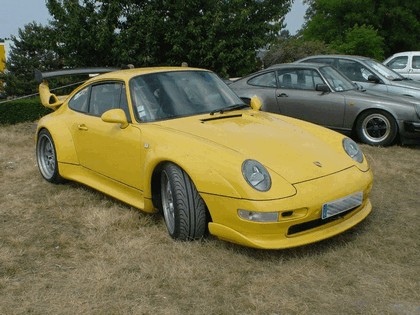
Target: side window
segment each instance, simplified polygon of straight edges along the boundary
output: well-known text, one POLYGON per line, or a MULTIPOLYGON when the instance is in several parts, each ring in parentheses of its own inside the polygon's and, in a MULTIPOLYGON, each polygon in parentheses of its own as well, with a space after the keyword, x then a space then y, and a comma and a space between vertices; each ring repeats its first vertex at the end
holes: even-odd
POLYGON ((286 69, 277 71, 278 79, 280 84, 280 88, 288 89, 305 90, 315 90, 315 86, 320 83, 324 83, 322 79, 319 74, 315 71, 310 69, 286 69))
POLYGON ((340 59, 337 66, 340 71, 352 81, 367 82, 368 80, 369 75, 374 74, 364 66, 358 62, 357 62, 350 60, 340 59))
POLYGON ((330 58, 313 58, 305 60, 305 62, 314 63, 320 63, 334 66, 334 59, 330 58))
POLYGON ((276 79, 274 71, 266 73, 265 73, 255 77, 249 80, 248 83, 251 85, 257 86, 266 87, 276 88, 277 86, 276 79))
POLYGON ((128 107, 126 98, 124 84, 116 82, 111 83, 105 83, 92 86, 91 90, 90 99, 89 113, 95 116, 101 116, 105 112, 111 109, 120 108, 124 110, 127 115, 128 111, 128 107), (121 96, 124 95, 124 98, 121 96))
POLYGON ((88 103, 89 87, 86 87, 75 94, 69 102, 69 107, 75 111, 87 113, 88 109, 88 103))
POLYGON ((420 69, 420 56, 413 56, 412 64, 412 68, 415 69, 420 69))
POLYGON ((403 69, 407 66, 408 60, 408 56, 400 56, 394 58, 387 63, 387 66, 392 69, 403 69))

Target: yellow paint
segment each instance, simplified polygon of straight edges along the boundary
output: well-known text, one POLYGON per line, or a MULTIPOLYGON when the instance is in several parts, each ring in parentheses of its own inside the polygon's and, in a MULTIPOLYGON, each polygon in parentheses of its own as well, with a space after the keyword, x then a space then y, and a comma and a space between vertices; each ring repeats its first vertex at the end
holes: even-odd
MULTIPOLYGON (((346 230, 363 220, 372 210, 369 198, 373 177, 366 159, 361 163, 354 162, 344 151, 342 145, 343 135, 312 124, 291 118, 259 111, 258 102, 253 101, 253 110, 242 110, 221 114, 216 112, 209 121, 206 114, 149 123, 137 123, 131 109, 130 116, 132 123, 128 123, 123 110, 111 110, 98 117, 87 115, 68 109, 68 99, 88 84, 107 79, 125 81, 126 87, 133 76, 158 71, 168 71, 168 68, 148 68, 113 72, 93 78, 73 92, 64 102, 50 92, 45 82, 39 86, 43 105, 57 110, 39 120, 38 130, 45 128, 50 131, 56 146, 60 174, 65 178, 83 183, 147 212, 154 212, 152 182, 159 182, 159 177, 153 179, 154 174, 158 174, 161 164, 169 162, 176 164, 188 174, 205 202, 212 219, 209 225, 210 233, 224 240, 257 248, 284 248, 306 244, 330 237, 346 230), (323 204, 360 191, 364 192, 363 204, 343 218, 335 220, 325 225, 291 236, 287 234, 289 227, 319 218, 323 204), (252 188, 243 177, 241 167, 245 159, 254 159, 263 164, 270 173, 272 184, 270 191, 260 192, 252 188), (265 212, 279 211, 280 215, 278 222, 268 223, 256 223, 243 220, 237 214, 238 209, 265 212), (282 217, 281 213, 292 211, 290 216, 282 217), (314 162, 320 162, 322 167, 316 166, 314 162), (214 119, 218 115, 226 119, 214 119)), ((131 108, 131 98, 128 90, 127 99, 131 108)), ((186 68, 174 68, 173 71, 184 70, 186 68)))
POLYGON ((6 62, 5 47, 4 43, 0 43, 0 72, 3 72, 5 68, 6 64, 6 62))

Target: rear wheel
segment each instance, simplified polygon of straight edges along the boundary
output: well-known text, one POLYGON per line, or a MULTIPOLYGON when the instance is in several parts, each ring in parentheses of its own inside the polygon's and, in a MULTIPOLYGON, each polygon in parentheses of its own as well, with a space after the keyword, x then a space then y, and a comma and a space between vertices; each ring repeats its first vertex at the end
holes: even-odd
POLYGON ((195 186, 187 174, 175 164, 169 163, 163 167, 161 174, 161 190, 162 210, 169 235, 173 238, 179 240, 192 240, 201 238, 207 233, 207 212, 205 204, 198 192, 195 186))
POLYGON ((356 131, 360 140, 365 143, 370 145, 379 146, 388 146, 392 144, 395 140, 398 133, 398 127, 396 122, 392 115, 386 112, 382 111, 368 111, 361 114, 357 121, 356 126, 356 131))
POLYGON ((52 183, 62 183, 64 180, 59 173, 57 158, 54 142, 50 133, 45 129, 44 129, 39 132, 37 139, 36 151, 37 161, 38 167, 42 176, 48 181, 52 183))

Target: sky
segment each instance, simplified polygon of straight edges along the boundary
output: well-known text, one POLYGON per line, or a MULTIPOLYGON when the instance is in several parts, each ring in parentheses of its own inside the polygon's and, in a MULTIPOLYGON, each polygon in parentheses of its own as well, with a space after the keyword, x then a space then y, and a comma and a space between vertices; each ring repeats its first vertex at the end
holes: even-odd
MULTIPOLYGON (((29 23, 34 21, 41 24, 46 25, 51 18, 45 4, 45 0, 0 0, 0 38, 10 38, 11 35, 18 36, 18 29, 29 23)), ((306 8, 303 4, 303 0, 295 0, 290 13, 286 16, 285 21, 287 25, 286 29, 293 35, 300 29, 304 21, 304 17, 306 8)), ((8 41, 6 41, 6 54, 8 49, 8 41)))

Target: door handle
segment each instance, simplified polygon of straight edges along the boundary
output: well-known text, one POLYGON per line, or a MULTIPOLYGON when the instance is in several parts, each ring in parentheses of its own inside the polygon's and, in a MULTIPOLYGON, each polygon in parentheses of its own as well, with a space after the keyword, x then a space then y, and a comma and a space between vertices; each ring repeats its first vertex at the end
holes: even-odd
POLYGON ((86 131, 88 130, 87 126, 84 124, 79 124, 78 127, 79 130, 86 131))
POLYGON ((276 95, 278 96, 276 97, 287 97, 289 96, 285 93, 281 93, 276 95))

